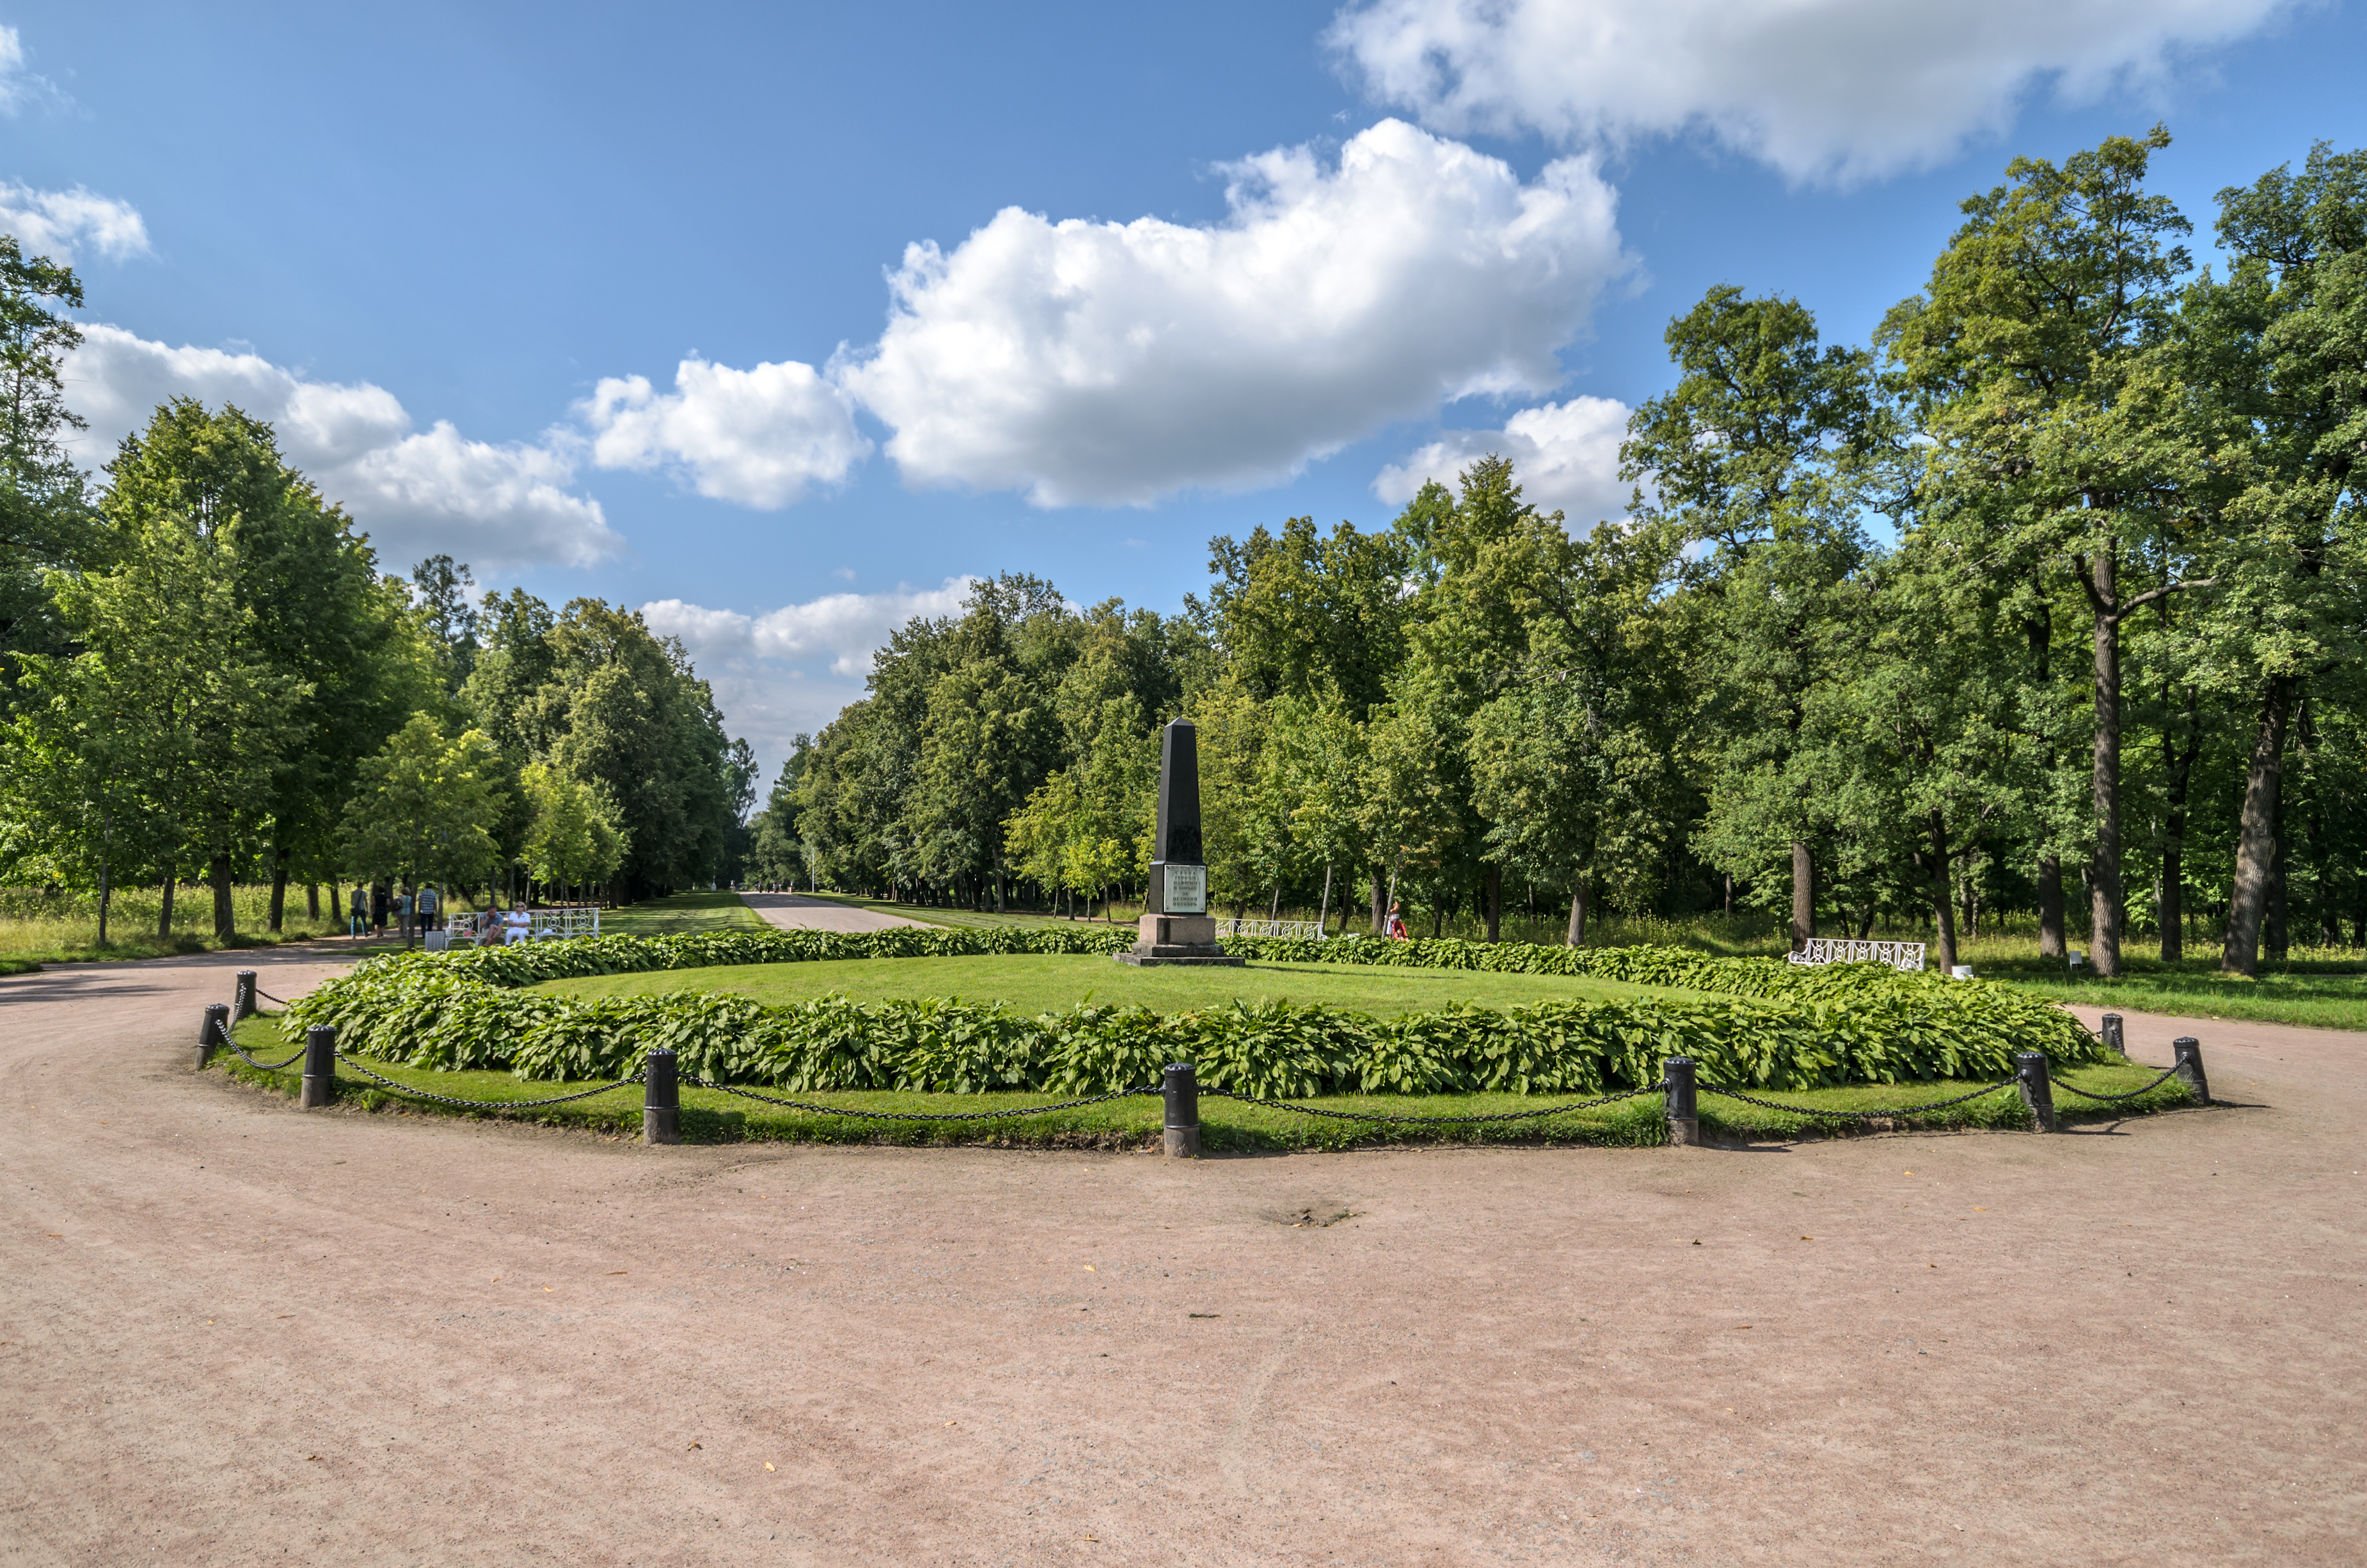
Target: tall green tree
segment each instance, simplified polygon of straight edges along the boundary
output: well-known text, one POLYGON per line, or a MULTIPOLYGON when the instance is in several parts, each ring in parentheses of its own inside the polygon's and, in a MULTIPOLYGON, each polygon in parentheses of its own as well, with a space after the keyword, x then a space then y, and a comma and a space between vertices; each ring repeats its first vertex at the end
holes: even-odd
POLYGON ((2361 648, 2367 591, 2360 540, 2361 511, 2367 501, 2367 153, 2336 154, 2321 143, 2298 176, 2283 166, 2248 187, 2221 191, 2220 239, 2235 259, 2226 283, 2197 288, 2189 307, 2227 383, 2247 446, 2243 488, 2229 508, 2237 520, 2206 640, 2206 680, 2254 712, 2221 967, 2256 974, 2263 926, 2279 905, 2288 832, 2282 832, 2284 760, 2311 685, 2355 666, 2361 648))
POLYGON ((242 749, 266 757, 271 779, 251 806, 218 816, 200 846, 213 888, 217 935, 232 934, 232 887, 259 847, 267 851, 272 888, 270 928, 282 927, 286 882, 300 860, 316 875, 328 869, 337 815, 357 765, 435 691, 433 677, 401 588, 379 578, 369 549, 345 515, 280 458, 272 428, 232 407, 213 412, 191 399, 175 399, 159 408, 147 427, 127 438, 108 471, 112 483, 102 506, 119 533, 149 518, 181 518, 212 556, 213 569, 235 605, 239 647, 252 661, 286 677, 288 700, 268 727, 241 737, 242 749))
POLYGON ((363 764, 361 782, 344 812, 345 858, 350 869, 414 890, 424 883, 473 882, 490 871, 500 852, 492 832, 505 809, 502 760, 490 739, 475 729, 450 737, 432 715, 416 713, 363 764))
POLYGON ((1793 299, 1750 296, 1722 285, 1666 330, 1678 386, 1637 407, 1621 453, 1625 476, 1650 487, 1637 495, 1640 515, 1673 528, 1704 553, 1695 575, 1703 661, 1700 672, 1715 735, 1709 840, 1725 868, 1762 887, 1776 856, 1788 860, 1792 947, 1798 951, 1816 932, 1816 843, 1831 826, 1805 730, 1811 694, 1849 672, 1847 585, 1869 555, 1861 516, 1879 487, 1891 434, 1865 349, 1822 344, 1813 314, 1793 299))
POLYGON ((2090 843, 2090 932, 2096 972, 2119 975, 2124 915, 2121 792, 2123 625, 2146 605, 2203 583, 2181 527, 2192 513, 2180 502, 2179 470, 2191 463, 2175 388, 2163 386, 2159 348, 2169 337, 2179 283, 2191 264, 2180 239, 2191 227, 2169 200, 2145 189, 2149 158, 2170 140, 2160 128, 2143 139, 2114 137, 2060 164, 2018 157, 2003 184, 1962 204, 1965 219, 1936 262, 1925 291, 1893 310, 1883 335, 1931 447, 1930 482, 1943 491, 1940 514, 1972 542, 1988 569, 2004 574, 2033 566, 2067 574, 2088 606, 2092 659, 2090 843))
POLYGON ((104 538, 86 494, 84 478, 66 453, 63 442, 85 423, 64 404, 62 358, 81 343, 81 331, 66 312, 83 308, 84 289, 71 267, 40 257, 26 257, 16 236, 0 235, 0 693, 17 677, 13 653, 65 653, 65 632, 53 619, 45 573, 97 564, 105 551, 104 538))
MULTIPOLYGON (((206 531, 184 512, 146 507, 127 512, 118 528, 116 562, 104 572, 51 574, 51 585, 60 622, 82 652, 71 658, 27 655, 27 684, 37 696, 19 732, 26 766, 51 779, 32 821, 56 863, 144 869, 164 883, 159 936, 171 934, 175 888, 192 846, 252 846, 268 825, 264 803, 289 734, 288 712, 310 693, 301 682, 255 655, 250 619, 232 587, 238 540, 206 531)), ((228 924, 218 904, 217 931, 228 924)))

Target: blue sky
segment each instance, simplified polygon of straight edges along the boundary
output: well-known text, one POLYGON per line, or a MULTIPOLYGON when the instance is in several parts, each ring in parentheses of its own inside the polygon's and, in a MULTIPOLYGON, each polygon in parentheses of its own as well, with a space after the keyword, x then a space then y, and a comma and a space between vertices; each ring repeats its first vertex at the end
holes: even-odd
POLYGON ((73 369, 95 460, 166 392, 232 399, 278 422, 288 449, 368 527, 391 569, 446 549, 494 584, 626 601, 685 639, 768 765, 851 696, 885 626, 948 603, 965 574, 1035 571, 1076 598, 1172 607, 1204 582, 1206 540, 1298 514, 1382 524, 1407 485, 1491 445, 1532 465, 1532 491, 1585 518, 1617 506, 1609 460, 1624 409, 1668 384, 1660 329, 1715 282, 1798 295, 1835 337, 1857 337, 1921 278, 1964 195, 1995 182, 2016 152, 2055 156, 2164 119, 2177 138, 2156 179, 2208 233, 2213 192, 2330 142, 2367 143, 2367 12, 2265 0, 2000 0, 1978 12, 1876 0, 1378 0, 1318 5, 743 7, 143 6, 2 5, 0 217, 83 270, 92 341, 73 369))

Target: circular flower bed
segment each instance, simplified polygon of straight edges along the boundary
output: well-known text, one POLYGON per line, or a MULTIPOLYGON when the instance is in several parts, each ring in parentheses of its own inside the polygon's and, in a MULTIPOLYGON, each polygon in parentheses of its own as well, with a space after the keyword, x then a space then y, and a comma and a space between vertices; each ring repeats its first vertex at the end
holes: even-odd
POLYGON ((800 1090, 882 1089, 967 1093, 1012 1088, 1085 1095, 1150 1085, 1168 1062, 1193 1061, 1206 1085, 1272 1097, 1304 1097, 1336 1092, 1597 1094, 1658 1083, 1666 1056, 1692 1056, 1704 1083, 1772 1089, 2010 1076, 2016 1051, 2043 1051, 2058 1068, 2111 1054, 2067 1012, 2000 986, 1863 965, 1808 967, 1650 947, 1609 949, 1445 941, 1229 939, 1227 949, 1256 960, 1407 966, 1588 976, 1709 994, 1487 1008, 1459 1006, 1389 1018, 1274 1000, 1172 1013, 1095 1004, 1029 1017, 995 1006, 938 1000, 864 1002, 837 994, 782 1006, 700 991, 585 1000, 526 989, 542 981, 601 974, 841 959, 1120 951, 1133 937, 1127 929, 911 928, 861 934, 782 931, 586 938, 443 954, 407 953, 369 960, 294 1005, 284 1017, 291 1040, 315 1023, 337 1027, 342 1049, 422 1068, 509 1068, 520 1077, 563 1080, 630 1074, 651 1049, 674 1050, 682 1071, 707 1080, 800 1090))

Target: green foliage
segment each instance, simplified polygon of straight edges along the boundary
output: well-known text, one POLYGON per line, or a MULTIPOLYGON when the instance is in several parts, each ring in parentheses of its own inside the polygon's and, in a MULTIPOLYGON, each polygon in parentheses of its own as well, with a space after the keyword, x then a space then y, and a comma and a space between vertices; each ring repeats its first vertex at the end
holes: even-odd
POLYGON ((353 797, 345 813, 346 864, 369 875, 401 881, 408 884, 469 882, 488 874, 499 857, 492 833, 507 801, 499 785, 500 759, 490 740, 474 729, 449 739, 429 715, 417 713, 365 765, 363 788, 353 797))
POLYGON ((536 762, 522 769, 521 783, 531 814, 520 858, 533 877, 561 887, 606 881, 621 865, 629 841, 615 824, 613 809, 596 790, 553 765, 536 762))

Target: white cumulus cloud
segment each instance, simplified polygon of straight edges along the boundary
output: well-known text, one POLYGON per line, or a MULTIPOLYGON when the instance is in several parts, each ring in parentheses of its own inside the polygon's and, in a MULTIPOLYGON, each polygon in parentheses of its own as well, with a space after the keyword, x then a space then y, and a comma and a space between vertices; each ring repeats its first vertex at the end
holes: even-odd
POLYGON ((872 448, 856 430, 846 394, 807 364, 793 361, 762 364, 745 371, 693 358, 679 363, 674 392, 661 394, 641 376, 603 379, 580 412, 594 430, 592 459, 601 468, 645 470, 664 466, 683 473, 701 494, 762 509, 776 509, 800 499, 811 485, 840 483, 872 448))
POLYGON ((28 102, 58 104, 69 101, 58 88, 46 78, 30 71, 20 34, 16 28, 0 26, 0 113, 13 116, 28 102))
POLYGON ((15 235, 24 255, 70 263, 79 255, 94 255, 113 260, 148 253, 151 244, 141 214, 127 202, 92 193, 80 186, 69 191, 42 190, 20 183, 0 181, 0 232, 15 235))
POLYGON ((820 660, 833 676, 861 677, 869 675, 873 654, 887 643, 892 632, 915 617, 936 618, 956 614, 976 580, 964 576, 950 578, 936 589, 835 594, 756 614, 700 607, 677 599, 653 601, 641 608, 653 631, 680 637, 694 655, 719 662, 820 660))
POLYGON ((578 438, 554 435, 539 444, 494 444, 467 439, 446 421, 420 433, 397 398, 379 385, 313 381, 252 353, 159 343, 109 324, 85 327, 84 342, 63 366, 69 405, 88 422, 77 456, 93 468, 109 460, 122 437, 145 426, 156 405, 173 396, 193 396, 214 407, 227 403, 274 426, 283 456, 350 512, 379 546, 383 567, 402 571, 418 556, 440 551, 491 569, 531 563, 589 564, 616 553, 623 541, 608 526, 597 501, 572 492, 578 438))
POLYGON ((1582 396, 1517 412, 1497 430, 1451 430, 1380 472, 1371 485, 1377 497, 1392 505, 1403 505, 1431 479, 1454 489, 1459 472, 1476 460, 1492 453, 1510 459, 1525 500, 1544 511, 1562 510, 1571 528, 1583 533, 1598 521, 1626 517, 1631 487, 1618 477, 1619 449, 1631 410, 1617 400, 1582 396))
POLYGON ((1450 133, 1535 131, 1570 144, 1697 129, 1796 179, 1857 180, 1942 162, 1972 136, 2003 129, 2025 94, 2048 82, 2071 101, 2161 78, 2181 55, 2244 37, 2293 6, 2293 0, 1988 0, 1984 4, 1904 3, 1900 0, 1365 0, 1340 12, 1326 39, 1375 97, 1450 133))
POLYGON ((768 782, 788 754, 795 733, 818 732, 848 703, 860 698, 876 653, 888 642, 893 631, 916 616, 933 619, 956 614, 976 581, 967 576, 949 578, 935 589, 835 594, 753 614, 667 599, 642 605, 640 612, 654 633, 679 638, 711 687, 730 733, 747 738, 757 753, 768 782))
POLYGON ((876 349, 836 369, 840 382, 895 431, 886 449, 910 483, 1023 491, 1038 506, 1144 504, 1187 487, 1244 488, 1274 482, 1396 419, 1423 415, 1460 394, 1547 391, 1563 378, 1555 353, 1581 328, 1603 285, 1625 268, 1615 225, 1615 198, 1588 154, 1559 160, 1525 186, 1504 162, 1388 119, 1347 141, 1332 165, 1306 147, 1274 150, 1227 167, 1229 218, 1214 225, 1061 220, 1007 208, 950 252, 915 244, 893 276, 890 322, 876 349))

